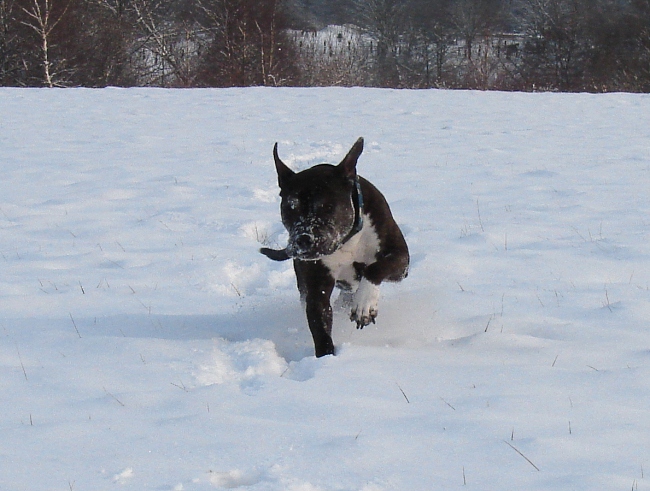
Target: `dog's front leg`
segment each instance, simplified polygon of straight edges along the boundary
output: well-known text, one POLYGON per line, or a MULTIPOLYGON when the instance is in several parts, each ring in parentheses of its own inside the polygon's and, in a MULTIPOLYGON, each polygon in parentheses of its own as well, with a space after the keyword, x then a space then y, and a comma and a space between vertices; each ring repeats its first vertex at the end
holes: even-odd
POLYGON ((377 261, 369 265, 355 262, 354 267, 360 280, 352 305, 350 319, 357 324, 357 329, 361 329, 371 323, 375 323, 378 311, 379 291, 379 285, 384 281, 401 281, 408 273, 409 256, 407 247, 400 233, 397 247, 391 252, 378 254, 377 261))
POLYGON ((316 357, 321 357, 326 355, 335 354, 335 350, 331 335, 332 331, 332 309, 330 303, 330 298, 334 287, 335 281, 328 268, 323 265, 321 261, 308 261, 294 260, 294 267, 296 274, 298 286, 305 307, 308 323, 314 342, 316 357))
POLYGON ((362 278, 353 299, 350 316, 350 320, 357 323, 357 329, 361 329, 371 323, 374 323, 377 316, 379 295, 379 285, 375 285, 366 278, 362 278))

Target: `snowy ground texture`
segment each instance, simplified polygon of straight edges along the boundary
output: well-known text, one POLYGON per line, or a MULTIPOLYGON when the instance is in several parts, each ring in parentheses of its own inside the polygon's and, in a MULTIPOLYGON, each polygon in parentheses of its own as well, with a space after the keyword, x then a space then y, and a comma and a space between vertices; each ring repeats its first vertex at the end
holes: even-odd
POLYGON ((575 95, 345 89, 124 90, 2 90, 0 97, 0 490, 213 490, 360 491, 453 489, 498 490, 649 490, 650 484, 650 99, 647 95, 575 95), (289 263, 272 263, 256 251, 260 245, 285 246, 271 149, 278 140, 281 157, 296 170, 324 162, 337 163, 360 135, 367 141, 358 169, 385 193, 413 254, 410 276, 402 283, 383 287, 377 324, 358 332, 342 312, 335 317, 334 336, 341 355, 316 360, 289 263))

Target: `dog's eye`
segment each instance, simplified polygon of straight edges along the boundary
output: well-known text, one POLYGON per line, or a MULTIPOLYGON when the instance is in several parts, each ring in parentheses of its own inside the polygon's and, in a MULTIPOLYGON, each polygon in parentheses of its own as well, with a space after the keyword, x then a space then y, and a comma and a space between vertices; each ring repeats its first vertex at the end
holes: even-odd
POLYGON ((296 198, 294 197, 287 199, 287 205, 290 209, 294 210, 298 209, 300 205, 300 201, 296 198))

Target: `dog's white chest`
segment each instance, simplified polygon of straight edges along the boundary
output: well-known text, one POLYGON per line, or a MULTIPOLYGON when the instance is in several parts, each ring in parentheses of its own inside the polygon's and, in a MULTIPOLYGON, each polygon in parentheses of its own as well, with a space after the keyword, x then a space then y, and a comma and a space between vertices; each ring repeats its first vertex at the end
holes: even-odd
POLYGON ((379 239, 374 227, 368 215, 364 214, 364 219, 363 226, 360 232, 354 236, 339 249, 331 255, 322 257, 321 260, 330 271, 335 280, 345 282, 355 289, 358 285, 357 274, 353 265, 354 262, 369 264, 376 262, 376 255, 380 247, 379 239))

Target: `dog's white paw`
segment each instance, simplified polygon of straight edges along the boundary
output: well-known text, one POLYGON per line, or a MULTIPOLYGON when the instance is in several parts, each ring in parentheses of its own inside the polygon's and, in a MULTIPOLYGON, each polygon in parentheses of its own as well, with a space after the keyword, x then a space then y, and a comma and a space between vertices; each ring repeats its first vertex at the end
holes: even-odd
POLYGON ((379 286, 375 285, 369 281, 363 278, 359 284, 357 291, 355 292, 352 304, 350 319, 357 324, 357 329, 361 329, 371 323, 374 323, 378 312, 379 286))

